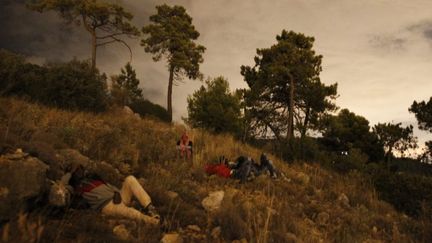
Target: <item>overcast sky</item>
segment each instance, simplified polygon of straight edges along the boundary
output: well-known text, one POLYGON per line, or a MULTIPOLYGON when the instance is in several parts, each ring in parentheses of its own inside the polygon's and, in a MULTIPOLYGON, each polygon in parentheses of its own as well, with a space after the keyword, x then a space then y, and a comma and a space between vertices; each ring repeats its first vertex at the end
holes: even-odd
MULTIPOLYGON (((337 81, 340 95, 336 102, 339 107, 348 109, 367 118, 373 125, 379 122, 399 122, 416 125, 415 117, 407 111, 414 100, 425 100, 432 96, 432 0, 274 0, 270 1, 254 0, 201 0, 169 1, 117 0, 135 15, 134 22, 139 28, 148 23, 148 17, 156 12, 155 6, 164 3, 184 6, 193 19, 193 23, 201 35, 198 42, 207 48, 201 70, 206 76, 215 77, 221 75, 228 79, 232 89, 247 87, 240 73, 240 65, 253 65, 253 58, 257 48, 266 48, 275 43, 275 37, 282 29, 291 30, 315 37, 315 50, 324 56, 321 80, 328 85, 337 81)), ((69 60, 74 57, 85 59, 90 57, 90 38, 80 27, 66 26, 55 13, 40 14, 27 11, 23 4, 24 0, 0 0, 0 48, 6 48, 32 56, 31 60, 41 63, 54 60, 69 60)), ((151 58, 136 41, 130 41, 134 54, 132 64, 136 70, 147 99, 166 107, 166 96, 168 73, 165 61, 154 63, 151 58)), ((114 74, 129 60, 128 50, 120 45, 112 45, 99 50, 97 66, 109 75, 114 74)), ((174 87, 173 96, 174 120, 187 115, 185 98, 202 84, 198 81, 185 80, 184 84, 174 87)), ((421 142, 432 139, 431 135, 415 130, 421 142)))

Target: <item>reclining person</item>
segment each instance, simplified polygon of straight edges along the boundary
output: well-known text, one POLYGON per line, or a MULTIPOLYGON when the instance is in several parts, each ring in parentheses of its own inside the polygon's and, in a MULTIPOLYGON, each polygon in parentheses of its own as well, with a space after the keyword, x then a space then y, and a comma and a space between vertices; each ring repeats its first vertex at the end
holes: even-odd
POLYGON ((68 182, 69 188, 74 194, 82 197, 93 210, 100 210, 103 214, 127 218, 136 220, 151 224, 159 224, 160 218, 151 202, 151 198, 139 183, 134 176, 130 176, 126 177, 120 190, 114 186, 104 181, 97 174, 88 174, 82 165, 73 165, 70 172, 67 173, 63 176, 62 181, 68 182), (133 197, 135 197, 143 208, 144 214, 130 206, 133 197))
POLYGON ((236 163, 231 167, 233 171, 233 177, 240 180, 241 183, 243 183, 268 171, 272 178, 277 178, 277 171, 271 160, 268 159, 266 155, 262 152, 260 159, 260 164, 257 164, 253 159, 249 157, 241 156, 236 159, 236 163))

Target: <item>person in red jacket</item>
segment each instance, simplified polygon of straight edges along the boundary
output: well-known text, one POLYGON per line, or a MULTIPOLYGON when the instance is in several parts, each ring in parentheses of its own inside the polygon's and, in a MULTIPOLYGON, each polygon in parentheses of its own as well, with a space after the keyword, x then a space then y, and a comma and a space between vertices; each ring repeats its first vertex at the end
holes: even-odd
POLYGON ((187 157, 187 159, 190 159, 192 152, 192 143, 193 142, 189 141, 189 136, 187 135, 187 131, 185 130, 182 135, 179 142, 180 156, 182 158, 187 157))

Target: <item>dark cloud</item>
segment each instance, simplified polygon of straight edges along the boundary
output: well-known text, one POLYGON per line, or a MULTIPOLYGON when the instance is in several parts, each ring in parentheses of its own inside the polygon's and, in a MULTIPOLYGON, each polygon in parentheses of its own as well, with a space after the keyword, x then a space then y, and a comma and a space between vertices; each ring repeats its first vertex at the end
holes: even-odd
POLYGON ((382 50, 389 51, 400 51, 405 49, 408 42, 406 38, 395 36, 397 35, 383 34, 381 35, 375 35, 370 38, 369 43, 374 47, 382 50))
POLYGON ((422 21, 415 24, 409 25, 406 29, 410 32, 414 34, 418 34, 422 35, 422 37, 429 41, 432 41, 432 20, 424 20, 426 21, 422 21))

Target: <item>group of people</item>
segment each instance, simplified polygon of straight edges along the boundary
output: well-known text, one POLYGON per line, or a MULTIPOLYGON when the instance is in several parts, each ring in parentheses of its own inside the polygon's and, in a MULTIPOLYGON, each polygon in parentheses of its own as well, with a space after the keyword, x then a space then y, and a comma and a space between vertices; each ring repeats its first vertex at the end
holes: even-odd
POLYGON ((269 173, 270 177, 274 179, 278 177, 278 172, 272 161, 268 159, 267 154, 266 156, 263 152, 260 157, 260 164, 256 163, 251 157, 240 156, 234 161, 230 161, 223 156, 219 160, 219 164, 209 164, 205 166, 206 173, 210 175, 215 174, 222 177, 227 178, 231 178, 240 180, 241 184, 256 177, 262 174, 269 173))
MULTIPOLYGON (((120 189, 105 181, 97 175, 89 172, 80 164, 73 164, 69 168, 61 180, 69 191, 91 208, 99 211, 107 215, 118 216, 136 220, 155 225, 160 224, 160 217, 152 203, 151 198, 134 176, 129 176, 125 178, 120 189), (131 204, 133 197, 140 203, 137 207, 132 207, 131 204)), ((229 161, 226 157, 221 157, 218 164, 210 164, 205 166, 205 171, 209 174, 216 174, 223 177, 237 179, 242 183, 262 174, 267 173, 273 178, 278 178, 278 172, 270 159, 263 153, 260 158, 260 164, 256 163, 252 158, 243 156, 238 157, 235 161, 229 161)), ((177 144, 181 157, 191 158, 192 154, 192 144, 185 130, 177 144)))

